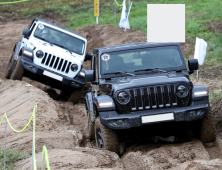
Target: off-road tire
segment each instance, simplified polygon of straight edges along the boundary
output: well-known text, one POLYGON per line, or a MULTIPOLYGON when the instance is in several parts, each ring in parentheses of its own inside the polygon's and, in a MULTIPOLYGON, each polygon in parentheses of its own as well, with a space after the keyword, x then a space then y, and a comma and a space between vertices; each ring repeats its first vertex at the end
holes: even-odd
POLYGON ((116 153, 119 154, 120 149, 118 148, 120 147, 119 144, 119 139, 117 134, 115 130, 110 129, 106 127, 101 124, 100 119, 98 116, 95 122, 95 134, 96 142, 96 146, 99 147, 98 142, 98 136, 97 134, 100 129, 101 135, 102 133, 102 138, 104 146, 103 148, 105 149, 116 153))
POLYGON ((22 80, 22 78, 24 74, 24 69, 20 62, 21 56, 19 56, 17 61, 15 61, 14 67, 12 73, 10 77, 10 79, 15 80, 22 80))
POLYGON ((68 100, 68 102, 74 102, 72 103, 77 104, 79 101, 81 97, 81 95, 82 89, 74 89, 68 100))
POLYGON ((87 130, 86 128, 87 132, 87 136, 90 140, 94 140, 95 138, 95 122, 92 122, 90 118, 90 114, 88 110, 88 112, 87 115, 88 113, 87 120, 87 128, 86 126, 87 130))
POLYGON ((200 139, 203 143, 207 143, 214 142, 216 138, 216 129, 215 122, 214 118, 213 113, 212 111, 209 111, 202 120, 202 122, 200 132, 200 139))
POLYGON ((8 79, 10 78, 12 72, 14 67, 15 61, 13 60, 14 52, 13 52, 9 61, 5 74, 5 78, 8 79))

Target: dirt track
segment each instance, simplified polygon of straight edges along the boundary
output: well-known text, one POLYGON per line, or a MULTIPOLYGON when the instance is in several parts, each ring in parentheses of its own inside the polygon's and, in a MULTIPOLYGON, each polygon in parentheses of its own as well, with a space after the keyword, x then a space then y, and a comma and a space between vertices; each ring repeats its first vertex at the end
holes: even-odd
MULTIPOLYGON (((51 97, 55 98, 56 92, 41 84, 24 78, 23 81, 19 81, 5 80, 3 75, 7 65, 10 55, 15 43, 22 37, 22 30, 30 24, 30 20, 22 20, 5 23, 0 23, 0 89, 0 115, 2 115, 6 110, 11 123, 16 129, 20 129, 26 124, 32 113, 33 105, 38 104, 36 120, 36 147, 38 168, 41 166, 41 155, 42 147, 45 143, 49 151, 49 156, 51 169, 128 169, 185 169, 222 169, 221 145, 221 141, 218 136, 216 143, 205 146, 198 140, 193 139, 189 142, 169 144, 158 144, 150 143, 143 145, 134 145, 126 149, 126 153, 121 158, 114 153, 96 148, 94 142, 90 142, 85 137, 86 114, 83 102, 77 105, 59 100, 53 100, 51 97)), ((125 33, 117 27, 106 25, 93 25, 75 30, 88 38, 88 46, 87 51, 91 52, 92 48, 133 42, 146 41, 146 36, 140 32, 129 30, 125 33)), ((16 133, 7 128, 7 149, 24 150, 31 154, 32 136, 32 128, 30 125, 23 133, 16 133)), ((30 169, 31 161, 30 156, 28 159, 19 161, 15 165, 15 169, 30 169)), ((4 136, 4 125, 0 125, 0 148, 3 148, 4 136)), ((84 68, 89 68, 89 62, 84 64, 84 68)), ((203 83, 209 85, 206 81, 203 83)))

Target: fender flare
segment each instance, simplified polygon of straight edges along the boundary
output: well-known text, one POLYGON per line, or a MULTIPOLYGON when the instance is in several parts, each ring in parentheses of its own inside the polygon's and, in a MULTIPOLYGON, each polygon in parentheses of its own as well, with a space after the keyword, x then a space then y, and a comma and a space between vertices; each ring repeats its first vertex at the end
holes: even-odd
POLYGON ((17 42, 14 48, 14 53, 15 51, 13 58, 16 62, 20 53, 21 54, 22 51, 21 50, 22 46, 21 48, 22 44, 20 40, 19 42, 17 42))
POLYGON ((95 122, 96 117, 95 117, 93 109, 94 109, 93 104, 93 94, 90 92, 89 91, 86 95, 85 99, 85 103, 87 112, 87 116, 89 113, 90 118, 92 122, 95 122))
POLYGON ((112 97, 108 95, 100 95, 102 96, 98 96, 94 98, 93 103, 96 107, 99 113, 100 112, 107 111, 111 111, 116 110, 116 106, 114 101, 112 97), (100 105, 98 108, 98 104, 100 105))

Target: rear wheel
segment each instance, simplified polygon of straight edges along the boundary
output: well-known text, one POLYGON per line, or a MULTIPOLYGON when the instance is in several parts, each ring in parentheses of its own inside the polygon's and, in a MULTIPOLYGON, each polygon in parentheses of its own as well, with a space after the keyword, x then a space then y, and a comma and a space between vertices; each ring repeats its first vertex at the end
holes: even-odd
POLYGON ((14 67, 15 61, 13 60, 14 52, 13 52, 9 61, 5 74, 5 78, 8 79, 10 78, 12 72, 14 67))
POLYGON ((15 80, 22 80, 22 78, 24 74, 24 69, 20 62, 21 56, 19 56, 17 61, 15 61, 14 67, 12 73, 10 77, 10 79, 15 80))
POLYGON ((119 154, 120 149, 119 148, 119 139, 117 134, 115 130, 110 129, 106 127, 101 124, 100 119, 98 116, 95 122, 95 131, 96 145, 100 148, 115 152, 115 153, 119 154))
POLYGON ((74 104, 78 103, 81 97, 81 95, 82 89, 74 89, 68 100, 69 102, 73 102, 74 104))

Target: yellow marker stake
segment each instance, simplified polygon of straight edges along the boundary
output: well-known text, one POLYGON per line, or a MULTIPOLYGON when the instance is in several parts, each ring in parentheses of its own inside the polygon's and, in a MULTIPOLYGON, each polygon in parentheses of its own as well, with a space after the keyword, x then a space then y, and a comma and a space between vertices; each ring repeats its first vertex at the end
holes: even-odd
MULTIPOLYGON (((46 147, 44 144, 42 154, 42 163, 44 161, 43 159, 44 157, 44 153, 45 155, 46 165, 48 170, 50 170, 49 160, 48 156, 48 152, 46 147)), ((44 166, 41 168, 44 169, 44 166)), ((43 165, 44 165, 44 164, 43 163, 43 165)))
POLYGON ((2 3, 3 5, 6 4, 18 3, 27 1, 29 0, 19 0, 21 1, 17 1, 7 2, 0 2, 0 6, 2 3))
POLYGON ((36 162, 35 151, 35 117, 37 106, 36 104, 33 110, 33 116, 34 114, 33 119, 33 151, 34 153, 33 158, 34 166, 34 170, 37 170, 36 162))
POLYGON ((99 0, 94 0, 94 16, 96 16, 96 21, 98 25, 98 23, 99 9, 99 0))

